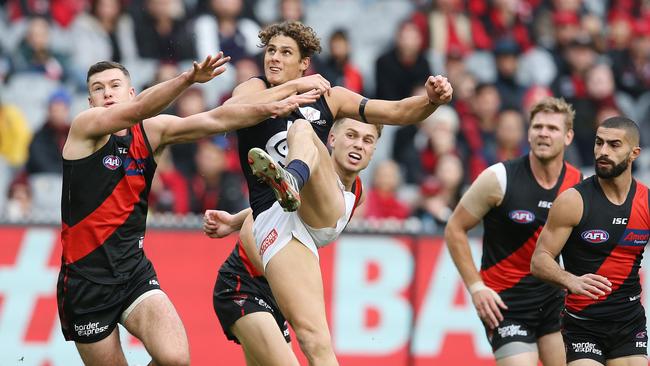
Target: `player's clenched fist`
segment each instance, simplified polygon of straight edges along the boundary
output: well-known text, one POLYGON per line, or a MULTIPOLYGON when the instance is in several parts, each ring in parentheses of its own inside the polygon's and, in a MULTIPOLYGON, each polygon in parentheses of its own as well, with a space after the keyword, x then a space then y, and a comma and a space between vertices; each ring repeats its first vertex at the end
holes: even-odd
POLYGON ((445 104, 451 101, 453 94, 453 89, 447 78, 439 75, 435 76, 429 76, 425 84, 426 91, 429 99, 432 104, 445 104))

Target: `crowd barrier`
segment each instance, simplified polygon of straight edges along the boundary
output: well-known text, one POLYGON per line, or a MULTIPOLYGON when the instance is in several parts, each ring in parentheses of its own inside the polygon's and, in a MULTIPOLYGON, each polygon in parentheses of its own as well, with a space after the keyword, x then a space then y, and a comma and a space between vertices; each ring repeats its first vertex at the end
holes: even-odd
MULTIPOLYGON (((493 365, 490 349, 477 316, 441 238, 408 235, 344 234, 338 241, 320 251, 328 318, 335 348, 341 365, 359 366, 493 365)), ((56 306, 56 283, 61 253, 58 227, 49 226, 0 226, 0 365, 41 366, 82 365, 73 343, 65 342, 61 333, 56 306)), ((191 349, 192 365, 218 365, 245 366, 239 346, 225 339, 212 308, 212 291, 219 267, 233 248, 236 238, 210 239, 197 230, 173 230, 149 229, 144 244, 147 254, 156 267, 161 285, 173 301, 186 327, 191 349)), ((130 365, 146 365, 150 360, 143 346, 121 328, 123 346, 130 365)), ((475 258, 479 258, 480 242, 474 238, 471 243, 475 258)), ((305 359, 300 355, 301 363, 306 365, 305 359)), ((644 265, 643 276, 649 270, 644 265)))

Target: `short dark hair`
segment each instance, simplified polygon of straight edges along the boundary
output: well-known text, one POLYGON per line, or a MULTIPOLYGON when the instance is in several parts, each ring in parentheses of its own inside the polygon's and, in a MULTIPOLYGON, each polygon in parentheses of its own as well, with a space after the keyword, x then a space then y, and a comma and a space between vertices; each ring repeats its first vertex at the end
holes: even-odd
POLYGON ((620 116, 614 116, 616 117, 611 117, 603 121, 598 127, 608 128, 619 129, 625 130, 626 135, 627 135, 634 146, 638 146, 640 139, 640 133, 638 125, 632 120, 626 117, 620 116))
POLYGON ((88 71, 86 82, 88 83, 91 76, 97 73, 104 72, 102 71, 113 69, 118 69, 122 71, 126 77, 130 80, 130 75, 127 69, 121 64, 117 62, 109 61, 101 61, 91 65, 88 71))
POLYGON ((320 53, 321 49, 320 40, 315 32, 312 28, 297 21, 284 21, 286 22, 272 24, 260 31, 258 36, 261 42, 261 47, 266 47, 271 39, 279 34, 294 39, 298 45, 301 58, 310 57, 315 53, 320 53))

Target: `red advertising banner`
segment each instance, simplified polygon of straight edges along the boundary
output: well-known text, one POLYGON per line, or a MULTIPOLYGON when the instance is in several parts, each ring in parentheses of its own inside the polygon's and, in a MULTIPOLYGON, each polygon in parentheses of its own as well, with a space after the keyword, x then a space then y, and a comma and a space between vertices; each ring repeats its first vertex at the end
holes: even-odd
MULTIPOLYGON (((324 280, 328 315, 335 349, 342 365, 351 366, 494 365, 491 352, 479 321, 442 240, 372 235, 345 235, 336 243, 321 250, 321 263, 324 280)), ((61 333, 56 307, 56 285, 61 253, 58 230, 53 228, 21 228, 1 227, 0 235, 0 365, 35 365, 39 366, 82 365, 73 343, 65 342, 61 333)), ((193 365, 245 365, 239 346, 225 339, 212 307, 212 292, 218 269, 234 246, 235 237, 214 241, 195 231, 148 230, 144 246, 158 273, 161 285, 173 301, 185 325, 189 338, 193 365)), ((123 330, 122 343, 130 365, 146 365, 150 359, 140 343, 123 330)), ((480 257, 478 243, 472 242, 476 260, 480 257)), ((301 363, 306 365, 305 359, 300 355, 301 363)), ((297 342, 293 342, 298 355, 297 342)))

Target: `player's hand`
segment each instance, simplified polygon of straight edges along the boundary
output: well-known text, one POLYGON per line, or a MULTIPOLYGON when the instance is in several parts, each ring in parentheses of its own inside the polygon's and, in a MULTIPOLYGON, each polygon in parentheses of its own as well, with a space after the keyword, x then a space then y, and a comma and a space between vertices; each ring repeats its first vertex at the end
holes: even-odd
POLYGON ((447 78, 439 75, 435 76, 429 76, 425 84, 425 87, 430 103, 438 105, 449 103, 452 99, 453 93, 453 89, 447 78))
POLYGON ((203 229, 206 235, 211 238, 221 238, 225 237, 241 228, 242 223, 236 221, 236 216, 224 211, 216 210, 205 210, 203 229))
POLYGON ((302 93, 307 92, 314 89, 318 91, 320 95, 327 94, 329 95, 329 91, 331 90, 331 83, 319 74, 314 74, 312 75, 306 76, 290 81, 292 83, 297 87, 298 93, 302 93))
POLYGON ((583 295, 595 300, 596 300, 601 296, 611 293, 611 282, 605 277, 600 275, 588 273, 581 276, 573 276, 567 287, 570 293, 578 295, 583 295))
POLYGON ((208 55, 204 61, 199 64, 194 60, 192 68, 189 72, 189 81, 192 83, 204 83, 211 80, 224 72, 226 68, 225 64, 230 61, 230 57, 224 57, 223 52, 220 52, 215 56, 208 55))
POLYGON ((498 294, 493 290, 485 285, 481 282, 472 285, 469 290, 475 307, 480 318, 490 329, 496 328, 500 322, 504 319, 500 309, 507 309, 507 307, 498 294))
POLYGON ((320 94, 315 88, 307 92, 290 96, 280 101, 272 103, 272 117, 274 118, 280 116, 284 117, 288 115, 295 110, 300 106, 308 105, 313 103, 320 98, 320 94))

